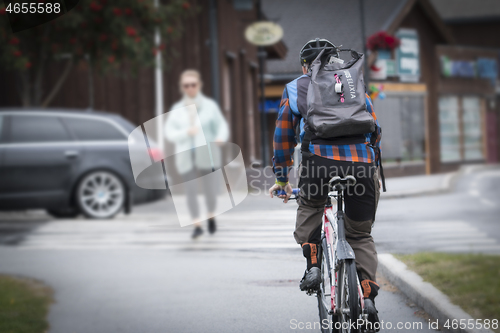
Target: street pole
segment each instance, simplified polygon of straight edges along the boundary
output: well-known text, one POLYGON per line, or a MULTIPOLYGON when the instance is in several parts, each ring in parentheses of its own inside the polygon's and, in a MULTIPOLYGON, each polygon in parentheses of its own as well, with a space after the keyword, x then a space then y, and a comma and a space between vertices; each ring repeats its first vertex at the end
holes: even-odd
MULTIPOLYGON (((159 27, 156 27, 155 32, 156 57, 155 80, 155 117, 161 116, 164 112, 163 85, 162 60, 162 56, 160 48, 161 41, 161 37, 159 27)), ((164 145, 162 133, 162 122, 156 120, 157 144, 159 145, 159 149, 163 152, 164 145)), ((155 8, 159 8, 159 0, 154 1, 155 8)))
MULTIPOLYGON (((263 47, 259 47, 258 50, 260 85, 260 103, 261 107, 260 112, 261 134, 261 148, 263 168, 268 165, 269 150, 268 145, 267 122, 265 110, 265 90, 264 73, 265 59, 267 54, 263 47)), ((260 21, 264 18, 262 17, 261 4, 261 0, 257 1, 257 6, 258 20, 260 21)))
POLYGON ((364 59, 364 69, 363 67, 365 85, 369 84, 368 83, 369 78, 368 57, 366 45, 365 26, 365 15, 364 4, 364 0, 359 0, 360 10, 361 32, 362 45, 363 49, 364 59))
POLYGON ((216 0, 210 0, 209 7, 209 23, 210 45, 211 76, 212 96, 215 101, 220 105, 220 101, 219 68, 218 45, 217 18, 217 5, 216 0))
POLYGON ((85 56, 86 59, 88 64, 88 90, 89 92, 88 97, 89 101, 88 110, 90 111, 94 109, 94 90, 93 77, 93 73, 91 59, 91 55, 87 53, 85 56))
POLYGON ((260 114, 261 130, 262 154, 262 162, 264 167, 268 165, 268 159, 269 155, 268 142, 267 125, 265 109, 265 90, 264 73, 264 69, 265 59, 267 54, 263 47, 259 47, 258 50, 259 65, 260 87, 260 100, 261 110, 260 114))

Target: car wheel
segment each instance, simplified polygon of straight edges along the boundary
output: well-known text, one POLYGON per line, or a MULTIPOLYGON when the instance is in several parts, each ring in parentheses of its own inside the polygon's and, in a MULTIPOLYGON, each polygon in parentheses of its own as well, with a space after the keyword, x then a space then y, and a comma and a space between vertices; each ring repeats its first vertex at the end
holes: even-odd
POLYGON ((126 189, 119 177, 112 173, 107 171, 93 171, 85 176, 78 184, 76 194, 76 200, 81 211, 86 217, 94 219, 102 219, 111 218, 121 211, 124 205, 126 197, 126 189))
POLYGON ((80 213, 78 209, 71 207, 70 208, 62 209, 48 209, 47 212, 51 215, 56 218, 72 218, 77 217, 80 213))

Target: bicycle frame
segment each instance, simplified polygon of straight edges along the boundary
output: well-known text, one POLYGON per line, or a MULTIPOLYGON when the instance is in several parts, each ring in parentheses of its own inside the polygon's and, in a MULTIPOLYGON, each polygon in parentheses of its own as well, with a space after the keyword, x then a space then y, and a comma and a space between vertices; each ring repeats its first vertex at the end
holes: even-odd
MULTIPOLYGON (((318 252, 321 256, 325 255, 328 275, 330 283, 330 295, 325 293, 324 296, 330 296, 330 304, 325 304, 324 298, 321 300, 325 309, 329 309, 328 315, 340 316, 345 309, 340 310, 341 297, 337 297, 337 291, 340 287, 340 282, 338 278, 340 268, 346 265, 340 265, 347 260, 355 260, 355 254, 352 248, 347 241, 345 235, 344 208, 344 198, 346 186, 338 182, 328 194, 330 200, 325 206, 322 221, 322 228, 320 248, 318 252), (336 199, 337 212, 333 211, 332 199, 336 199)), ((356 272, 356 280, 362 318, 366 321, 368 316, 364 311, 364 300, 361 285, 356 272)), ((289 199, 297 199, 300 189, 293 189, 293 196, 289 199)), ((276 191, 276 195, 286 195, 285 191, 276 191)), ((324 269, 322 266, 322 278, 324 284, 324 269)), ((330 185, 334 180, 335 177, 330 180, 330 185)), ((318 257, 320 263, 323 257, 318 257)), ((325 291, 329 289, 324 286, 325 291)), ((341 181, 345 181, 349 176, 341 181)), ((307 293, 311 295, 312 291, 307 293)), ((355 181, 354 177, 350 176, 355 181)), ((340 180, 339 176, 337 180, 340 180)))
MULTIPOLYGON (((355 259, 355 255, 353 250, 345 238, 344 213, 344 187, 336 188, 337 194, 333 191, 328 194, 329 197, 336 199, 337 205, 337 212, 334 213, 331 201, 324 208, 321 244, 323 248, 326 244, 326 251, 321 252, 327 255, 327 267, 331 288, 331 295, 330 314, 339 314, 337 310, 339 303, 336 296, 336 290, 339 286, 338 276, 339 264, 343 261, 349 259, 355 259), (333 280, 332 276, 336 277, 333 280)), ((364 309, 364 305, 363 294, 359 280, 360 279, 356 279, 361 306, 362 314, 364 309)))

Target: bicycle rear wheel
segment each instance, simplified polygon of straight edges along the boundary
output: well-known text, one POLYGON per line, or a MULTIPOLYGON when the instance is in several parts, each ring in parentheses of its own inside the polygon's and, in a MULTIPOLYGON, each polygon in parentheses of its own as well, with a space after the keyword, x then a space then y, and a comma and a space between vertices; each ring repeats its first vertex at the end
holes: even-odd
POLYGON ((357 326, 357 321, 361 316, 361 308, 357 285, 357 278, 355 261, 352 259, 347 259, 342 262, 339 272, 339 289, 340 297, 339 316, 341 327, 341 333, 356 333, 360 332, 357 326))

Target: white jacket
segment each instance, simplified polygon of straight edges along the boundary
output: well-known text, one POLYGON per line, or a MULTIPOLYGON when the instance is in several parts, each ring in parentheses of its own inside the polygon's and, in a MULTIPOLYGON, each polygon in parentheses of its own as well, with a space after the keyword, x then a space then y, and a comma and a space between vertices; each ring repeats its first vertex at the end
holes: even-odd
MULTIPOLYGON (((210 142, 226 142, 229 138, 229 132, 228 125, 222 114, 220 109, 215 101, 199 93, 197 97, 193 100, 185 98, 176 103, 172 106, 171 111, 177 109, 182 108, 190 104, 195 103, 201 127, 194 136, 189 135, 188 131, 193 125, 193 115, 188 110, 179 112, 172 113, 173 116, 168 116, 165 124, 164 133, 166 140, 175 144, 176 162, 177 171, 181 174, 185 174, 193 169, 193 155, 190 150, 210 142)), ((211 148, 213 164, 208 157, 204 148, 196 148, 194 154, 196 167, 202 169, 221 168, 221 152, 212 143, 211 148)))

